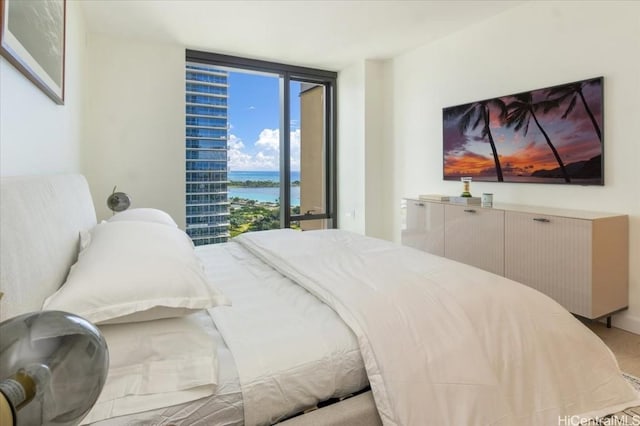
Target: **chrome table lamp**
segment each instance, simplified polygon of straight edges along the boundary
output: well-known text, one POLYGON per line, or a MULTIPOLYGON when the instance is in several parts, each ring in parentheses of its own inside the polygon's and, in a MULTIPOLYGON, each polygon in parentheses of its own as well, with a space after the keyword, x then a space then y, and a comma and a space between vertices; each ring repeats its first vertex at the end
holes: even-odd
POLYGON ((112 210, 113 214, 123 211, 129 208, 131 204, 131 199, 127 193, 121 192, 116 192, 117 186, 114 186, 112 193, 107 199, 107 205, 110 210, 112 210))
POLYGON ((77 425, 87 414, 98 398, 105 382, 109 365, 108 349, 102 334, 92 323, 76 315, 58 311, 41 311, 18 316, 0 323, 0 422, 1 426, 38 425, 77 425))

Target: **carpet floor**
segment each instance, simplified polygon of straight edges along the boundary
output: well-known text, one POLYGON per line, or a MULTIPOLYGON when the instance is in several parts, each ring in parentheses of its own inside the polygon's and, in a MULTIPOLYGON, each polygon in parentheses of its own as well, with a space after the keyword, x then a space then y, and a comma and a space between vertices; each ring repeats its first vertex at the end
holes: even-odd
MULTIPOLYGON (((598 419, 589 421, 585 426, 640 426, 640 407, 633 407, 623 411, 598 419)), ((623 377, 630 383, 640 392, 640 379, 630 374, 623 373, 623 377)), ((572 424, 569 420, 565 424, 572 424)), ((564 423, 559 422, 559 425, 564 423)))
MULTIPOLYGON (((625 378, 630 383, 640 392, 640 379, 635 375, 640 375, 640 336, 620 329, 614 328, 607 329, 605 325, 599 322, 593 321, 584 321, 585 325, 601 338, 609 347, 615 355, 625 378)), ((633 407, 626 410, 598 419, 590 421, 586 426, 640 426, 640 407, 633 407)))

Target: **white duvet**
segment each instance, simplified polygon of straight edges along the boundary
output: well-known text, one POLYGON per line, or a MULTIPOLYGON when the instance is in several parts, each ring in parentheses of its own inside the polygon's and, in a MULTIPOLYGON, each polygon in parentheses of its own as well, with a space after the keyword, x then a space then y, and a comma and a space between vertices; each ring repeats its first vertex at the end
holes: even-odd
POLYGON ((234 240, 315 295, 337 312, 357 336, 379 413, 385 425, 556 425, 561 417, 575 415, 602 416, 640 403, 639 396, 621 376, 614 356, 597 337, 557 303, 533 289, 479 269, 398 245, 336 230, 299 232, 290 230, 276 230, 242 235, 234 240))
POLYGON ((208 311, 233 355, 242 391, 245 425, 267 425, 333 397, 341 397, 367 387, 367 377, 357 340, 349 328, 331 308, 254 256, 238 244, 231 243, 198 247, 198 252, 204 263, 209 277, 233 302, 233 306, 217 307, 208 311))

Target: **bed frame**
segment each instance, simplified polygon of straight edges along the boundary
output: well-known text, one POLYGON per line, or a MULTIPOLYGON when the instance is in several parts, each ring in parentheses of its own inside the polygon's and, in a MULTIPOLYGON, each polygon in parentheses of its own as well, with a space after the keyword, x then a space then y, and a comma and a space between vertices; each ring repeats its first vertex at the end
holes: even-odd
POLYGON ((0 190, 0 289, 4 294, 0 311, 0 321, 27 312, 40 310, 44 299, 56 291, 65 280, 70 267, 78 257, 79 231, 91 229, 96 223, 96 214, 87 182, 82 175, 54 175, 52 176, 18 177, 2 178, 0 190))
MULTIPOLYGON (((76 174, 17 177, 3 177, 0 181, 0 290, 4 295, 0 302, 0 321, 25 313, 40 310, 46 297, 55 292, 65 280, 71 266, 76 262, 79 249, 79 232, 89 230, 96 225, 96 214, 88 184, 84 176, 76 174)), ((382 424, 376 410, 372 394, 368 391, 295 417, 280 423, 287 426, 335 425, 374 426, 382 424)))

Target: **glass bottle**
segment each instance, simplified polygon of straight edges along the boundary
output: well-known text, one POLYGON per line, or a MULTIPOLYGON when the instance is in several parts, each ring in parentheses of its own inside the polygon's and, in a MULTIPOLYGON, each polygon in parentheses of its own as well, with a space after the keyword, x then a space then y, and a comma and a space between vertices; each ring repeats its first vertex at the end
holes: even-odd
POLYGON ((469 177, 462 177, 461 180, 463 184, 463 191, 461 195, 461 197, 472 197, 471 193, 470 192, 470 184, 473 178, 469 177))

